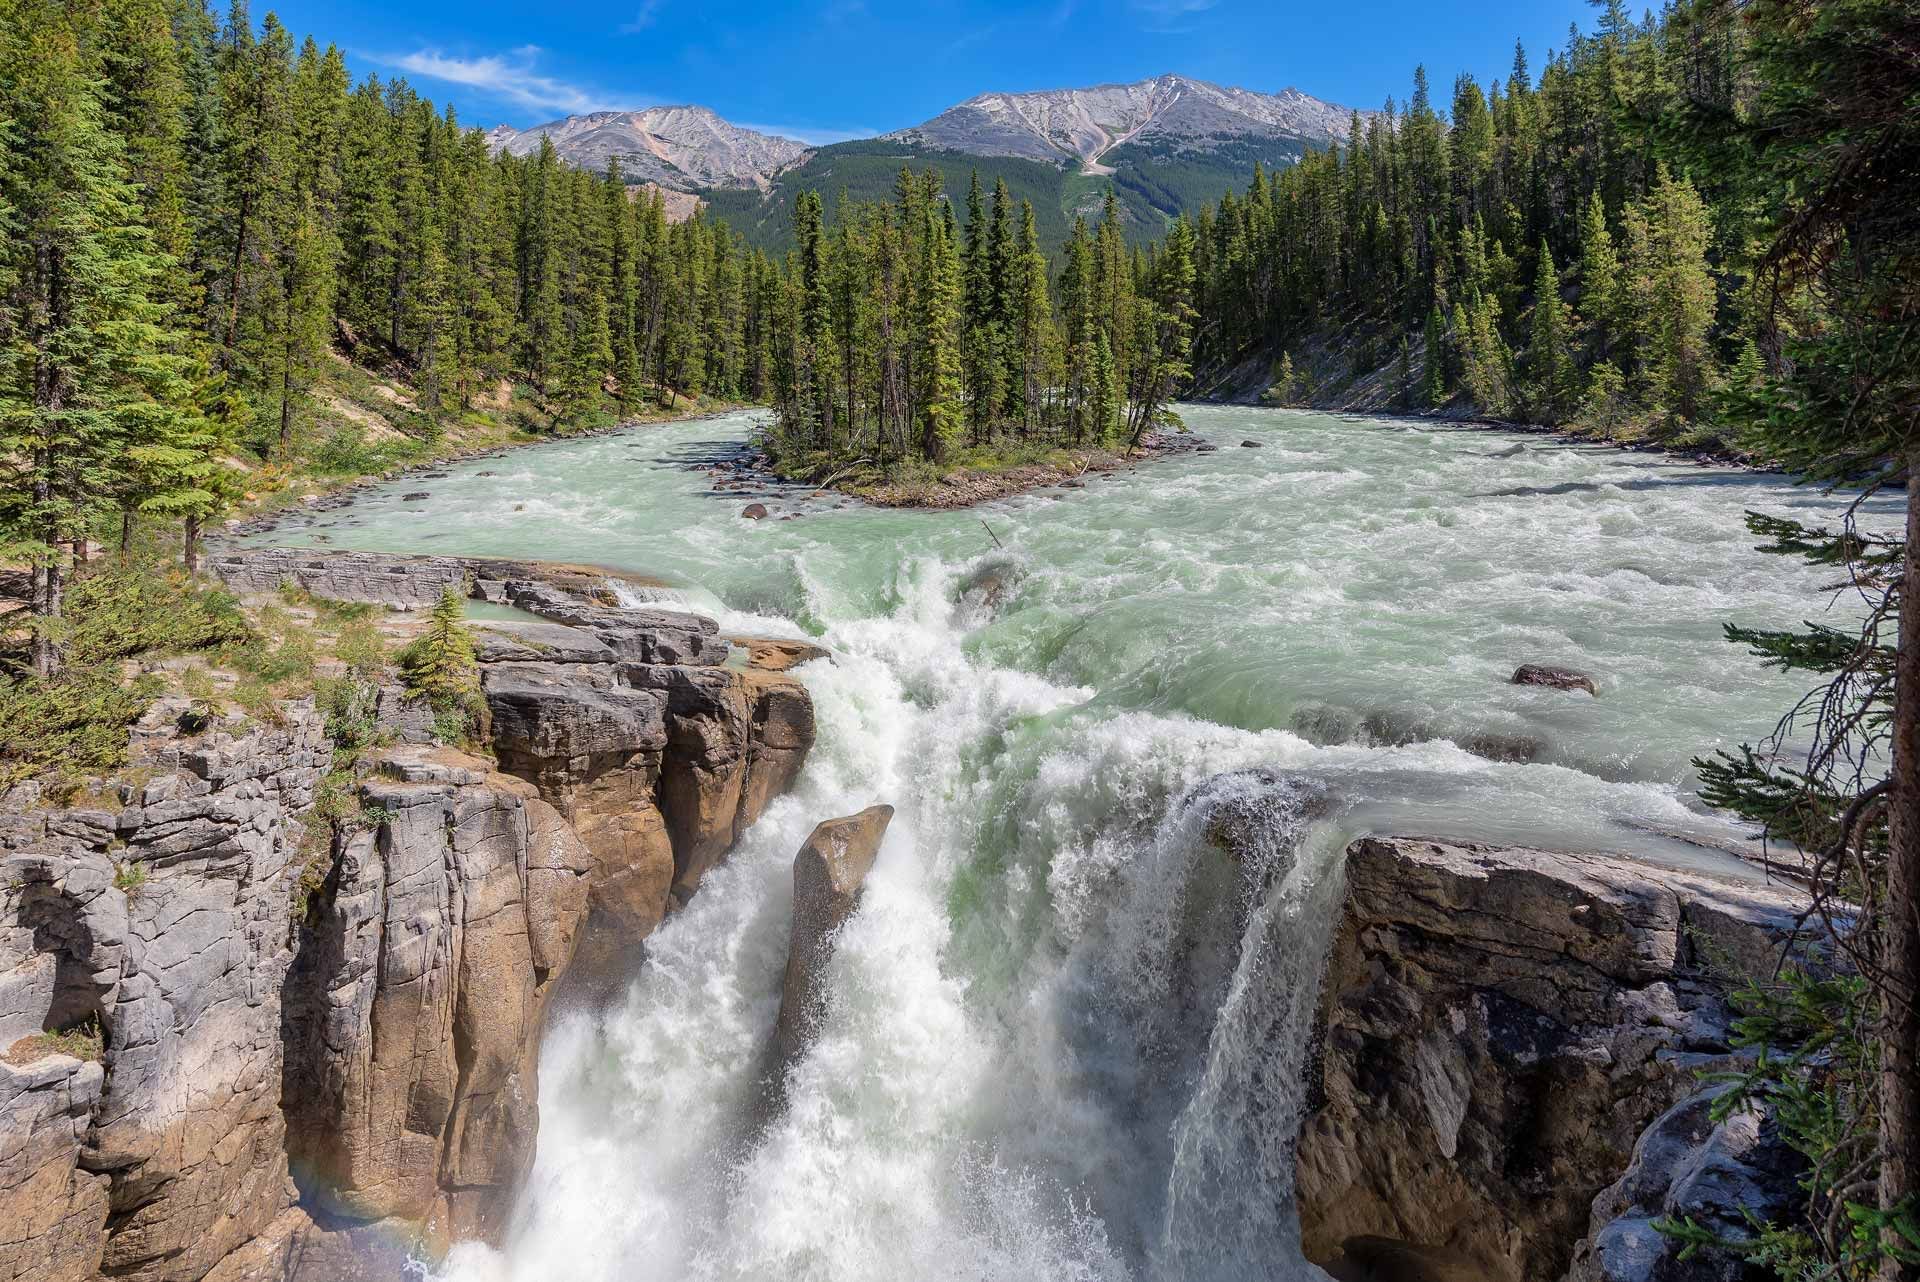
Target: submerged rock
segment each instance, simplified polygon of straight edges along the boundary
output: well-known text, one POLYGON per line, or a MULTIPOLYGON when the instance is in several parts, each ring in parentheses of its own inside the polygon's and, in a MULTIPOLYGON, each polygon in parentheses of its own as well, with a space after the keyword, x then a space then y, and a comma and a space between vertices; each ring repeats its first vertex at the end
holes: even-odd
POLYGON ((730 644, 748 651, 748 667, 768 672, 783 672, 809 662, 830 657, 830 652, 821 646, 797 639, 744 637, 727 637, 730 644))
POLYGON ((871 807, 853 816, 823 821, 813 831, 793 862, 794 900, 788 956, 774 1041, 774 1056, 779 1066, 793 1062, 810 1042, 818 1016, 820 973, 831 957, 833 935, 857 907, 864 883, 875 861, 895 809, 885 804, 871 807))
POLYGON ((749 520, 759 520, 766 519, 770 513, 764 504, 756 502, 748 505, 741 512, 742 517, 749 520))
POLYGON ((1573 669, 1551 665, 1525 664, 1516 670, 1510 684, 1539 686, 1563 690, 1582 690, 1597 697, 1597 687, 1592 677, 1573 669))

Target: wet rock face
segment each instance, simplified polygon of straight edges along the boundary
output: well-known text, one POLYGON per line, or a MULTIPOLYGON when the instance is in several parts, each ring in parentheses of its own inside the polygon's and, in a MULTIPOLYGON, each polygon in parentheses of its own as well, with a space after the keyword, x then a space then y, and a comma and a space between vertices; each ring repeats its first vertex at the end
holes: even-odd
POLYGON ((362 806, 375 821, 353 833, 339 850, 323 901, 314 910, 289 990, 287 1072, 288 1148, 308 1201, 331 1215, 364 1223, 391 1218, 430 1222, 435 1235, 490 1237, 532 1155, 537 1125, 536 1056, 547 996, 571 960, 586 908, 591 855, 561 817, 527 783, 493 772, 486 762, 437 749, 405 748, 387 752, 359 792, 362 806))
POLYGON ((280 1112, 282 985, 289 963, 288 894, 298 835, 291 817, 306 807, 331 755, 318 715, 308 702, 286 705, 279 727, 237 722, 185 737, 174 726, 184 706, 162 700, 136 730, 132 782, 80 809, 40 809, 26 787, 8 796, 0 831, 0 1040, 76 1025, 100 1030, 105 1065, 56 1056, 0 1066, 0 1277, 91 1277, 96 1270, 136 1279, 199 1279, 270 1224, 291 1201, 280 1112), (21 1239, 15 1226, 43 1226, 21 1239))
POLYGON ((858 905, 863 885, 876 859, 894 811, 890 805, 876 805, 850 817, 826 820, 817 825, 793 861, 794 901, 788 957, 774 1042, 775 1063, 783 1066, 799 1056, 812 1037, 818 1010, 821 972, 831 958, 833 936, 858 905))
MULTIPOLYGON (((1629 860, 1400 838, 1364 838, 1348 849, 1346 911, 1332 950, 1324 990, 1319 1100, 1304 1122, 1298 1153, 1298 1203, 1307 1255, 1337 1272, 1386 1251, 1446 1278, 1450 1269, 1499 1282, 1565 1278, 1582 1236, 1615 1218, 1595 1199, 1626 1171, 1647 1126, 1696 1089, 1696 1070, 1731 1064, 1719 958, 1750 974, 1790 936, 1801 900, 1786 890, 1655 869, 1629 860)), ((1645 1193, 1615 1198, 1624 1207, 1646 1200, 1645 1193)))

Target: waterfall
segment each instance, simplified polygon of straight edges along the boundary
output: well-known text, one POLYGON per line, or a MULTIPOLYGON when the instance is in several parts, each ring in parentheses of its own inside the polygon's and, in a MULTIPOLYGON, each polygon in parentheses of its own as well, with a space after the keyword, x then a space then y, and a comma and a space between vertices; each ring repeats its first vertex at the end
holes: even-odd
POLYGON ((1311 840, 1330 807, 1323 789, 1262 767, 1276 740, 1177 718, 1133 717, 1125 728, 1086 714, 1092 692, 970 659, 955 620, 982 607, 962 581, 972 568, 927 559, 905 566, 892 612, 841 624, 826 637, 837 658, 802 671, 815 695, 821 736, 796 792, 776 802, 685 910, 656 931, 630 992, 611 1011, 561 1017, 544 1046, 539 1155, 502 1251, 461 1244, 441 1272, 455 1282, 706 1278, 1235 1279, 1311 1276, 1294 1247, 1289 1152, 1299 1106, 1298 1073, 1322 947, 1332 842, 1311 840), (791 902, 790 859, 814 821, 876 801, 900 807, 858 913, 843 930, 829 967, 819 1037, 789 1074, 786 1111, 755 1131, 756 1076, 777 1010, 791 902))

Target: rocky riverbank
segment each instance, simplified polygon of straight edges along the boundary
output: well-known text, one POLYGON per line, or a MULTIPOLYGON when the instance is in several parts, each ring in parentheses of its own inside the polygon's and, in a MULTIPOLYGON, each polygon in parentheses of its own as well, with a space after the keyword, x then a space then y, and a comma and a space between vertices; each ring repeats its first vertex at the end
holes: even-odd
POLYGON ((431 721, 398 697, 379 700, 382 740, 353 773, 349 803, 316 824, 315 800, 334 763, 324 717, 309 699, 282 703, 268 717, 206 717, 187 699, 159 699, 136 726, 129 768, 63 804, 27 783, 0 800, 0 1279, 338 1279, 397 1264, 397 1255, 497 1233, 537 1136, 537 1049, 547 1006, 560 986, 636 965, 642 942, 801 769, 813 739, 812 699, 785 667, 812 654, 749 638, 745 665, 704 617, 608 604, 603 581, 577 569, 429 558, 320 558, 271 552, 224 556, 215 567, 242 593, 290 580, 330 598, 418 606, 455 581, 554 621, 476 624, 488 757, 434 744, 431 721))

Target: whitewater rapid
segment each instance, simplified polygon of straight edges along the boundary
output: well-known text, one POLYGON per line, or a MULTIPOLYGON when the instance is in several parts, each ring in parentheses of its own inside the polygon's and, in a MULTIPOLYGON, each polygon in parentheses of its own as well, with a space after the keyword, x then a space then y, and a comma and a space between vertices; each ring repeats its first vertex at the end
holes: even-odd
POLYGON ((1767 732, 1797 688, 1723 643, 1722 622, 1787 624, 1834 608, 1818 571, 1753 552, 1744 508, 1819 517, 1838 505, 1772 478, 1494 434, 1270 411, 1194 408, 1189 422, 1228 448, 966 513, 892 513, 786 493, 767 500, 775 519, 751 523, 698 465, 712 443, 748 432, 750 416, 541 447, 392 486, 270 537, 275 542, 580 560, 658 575, 730 631, 815 636, 834 656, 799 669, 816 702, 819 739, 794 792, 775 802, 693 901, 650 938, 630 989, 607 1011, 562 1013, 543 1047, 538 1157, 502 1249, 461 1244, 439 1272, 449 1282, 611 1282, 616 1279, 1287 1279, 1320 1277, 1296 1250, 1290 1170, 1311 1011, 1339 891, 1338 854, 1359 831, 1411 831, 1630 853, 1659 864, 1731 866, 1712 846, 1745 834, 1693 800, 1690 757, 1767 732), (818 1040, 792 1070, 784 1113, 756 1126, 762 1056, 778 1008, 795 852, 815 822, 878 802, 898 809, 862 903, 837 940, 818 1040), (1601 698, 1505 684, 1522 661, 1563 662, 1596 674, 1601 698))

